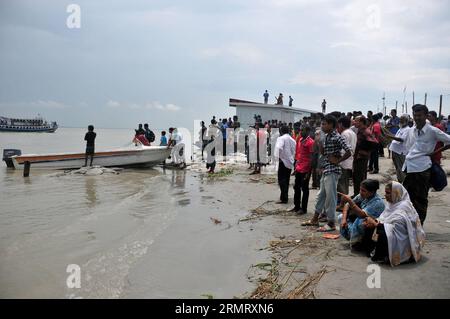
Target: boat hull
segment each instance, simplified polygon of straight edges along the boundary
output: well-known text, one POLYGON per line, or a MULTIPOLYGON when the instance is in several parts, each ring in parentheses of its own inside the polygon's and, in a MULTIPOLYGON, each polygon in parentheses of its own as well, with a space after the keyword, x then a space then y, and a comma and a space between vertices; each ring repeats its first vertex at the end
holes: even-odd
POLYGON ((22 128, 16 128, 0 126, 0 131, 5 132, 28 132, 33 133, 37 132, 52 133, 56 131, 57 127, 42 127, 22 128))
MULTIPOLYGON (((92 165, 96 165, 106 167, 137 166, 149 166, 161 163, 169 156, 171 150, 166 147, 154 146, 150 146, 134 150, 119 150, 100 152, 95 153, 92 165)), ((23 169, 25 162, 30 162, 32 169, 36 168, 51 169, 74 169, 82 167, 85 163, 85 153, 66 153, 64 154, 44 154, 40 155, 26 154, 19 156, 12 156, 11 159, 15 169, 23 169)))

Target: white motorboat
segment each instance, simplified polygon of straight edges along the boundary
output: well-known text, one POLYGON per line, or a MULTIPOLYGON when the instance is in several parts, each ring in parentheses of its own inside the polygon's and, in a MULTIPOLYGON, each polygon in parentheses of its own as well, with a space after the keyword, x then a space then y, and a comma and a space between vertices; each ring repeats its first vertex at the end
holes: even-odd
MULTIPOLYGON (((149 146, 140 145, 130 148, 123 148, 107 151, 95 152, 93 161, 93 165, 107 167, 140 166, 149 166, 161 163, 170 155, 171 150, 165 146, 149 146)), ((85 163, 85 153, 64 153, 42 154, 21 154, 20 150, 13 150, 9 149, 4 151, 3 159, 6 163, 8 167, 13 167, 16 169, 23 169, 26 162, 30 163, 32 169, 36 168, 55 169, 76 169, 82 167, 85 163)))

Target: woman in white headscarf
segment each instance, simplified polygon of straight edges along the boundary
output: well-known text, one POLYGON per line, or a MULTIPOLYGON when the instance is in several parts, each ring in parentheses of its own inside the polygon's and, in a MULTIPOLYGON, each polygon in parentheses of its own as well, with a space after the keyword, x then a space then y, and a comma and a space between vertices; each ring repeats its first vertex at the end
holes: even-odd
POLYGON ((386 185, 385 190, 385 195, 387 204, 385 209, 378 219, 367 218, 365 222, 368 227, 377 227, 373 237, 377 242, 374 256, 372 258, 373 261, 382 261, 388 258, 392 266, 396 266, 402 263, 414 260, 417 262, 421 259, 421 251, 423 247, 425 239, 425 234, 418 215, 410 200, 407 190, 399 183, 394 181, 386 185))

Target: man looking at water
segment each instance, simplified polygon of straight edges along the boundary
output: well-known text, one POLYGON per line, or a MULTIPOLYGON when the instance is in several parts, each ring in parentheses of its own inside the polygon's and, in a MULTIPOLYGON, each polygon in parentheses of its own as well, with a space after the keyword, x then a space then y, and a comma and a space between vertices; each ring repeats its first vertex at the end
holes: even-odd
POLYGON ((400 122, 400 118, 397 115, 397 111, 394 109, 392 109, 391 112, 391 117, 389 121, 386 125, 386 127, 389 131, 391 134, 396 135, 396 134, 399 129, 400 122))
POLYGON ((144 125, 144 134, 149 143, 151 143, 155 141, 155 135, 153 131, 149 129, 149 126, 146 122, 144 125))
POLYGON ((371 146, 367 139, 370 134, 367 129, 368 123, 367 118, 362 115, 355 117, 354 125, 357 130, 357 141, 354 154, 352 170, 353 180, 353 197, 355 197, 359 194, 360 186, 361 182, 367 178, 367 169, 371 146))
POLYGON ((410 133, 411 141, 406 147, 409 151, 405 158, 402 170, 407 173, 404 180, 403 185, 407 190, 412 203, 420 218, 422 225, 426 218, 428 202, 428 193, 430 185, 431 170, 432 162, 431 157, 436 153, 435 146, 438 141, 443 142, 446 146, 440 149, 440 151, 450 148, 450 136, 446 134, 426 121, 428 114, 428 109, 425 105, 417 104, 412 107, 415 125, 410 133))
POLYGON ((90 157, 90 166, 92 166, 94 154, 95 152, 95 143, 96 133, 94 132, 94 128, 93 124, 88 126, 88 131, 85 135, 84 141, 85 139, 86 143, 85 162, 84 168, 85 167, 87 166, 88 157, 90 157))
POLYGON ((172 130, 170 139, 168 144, 168 148, 169 147, 173 146, 172 152, 171 154, 173 163, 181 168, 185 168, 186 166, 184 155, 184 149, 185 145, 182 141, 183 137, 182 137, 181 133, 179 133, 177 128, 171 128, 170 127, 169 132, 172 130))
POLYGON ((340 165, 342 169, 342 172, 338 182, 337 188, 338 192, 343 193, 347 195, 349 194, 349 181, 352 176, 353 170, 352 172, 353 166, 353 155, 355 151, 356 147, 357 140, 357 136, 350 128, 351 122, 348 117, 341 117, 338 121, 338 131, 344 139, 351 150, 352 154, 347 160, 343 161, 340 165))
POLYGON ((318 228, 318 232, 327 232, 335 230, 335 218, 337 199, 337 185, 341 172, 340 163, 344 161, 351 156, 351 150, 342 136, 336 132, 337 120, 332 114, 327 114, 322 121, 322 130, 326 135, 324 144, 321 147, 321 152, 323 156, 323 174, 320 183, 320 189, 316 201, 314 218, 302 224, 302 226, 319 226, 319 215, 325 210, 327 217, 327 224, 323 227, 318 228), (342 157, 341 150, 345 150, 345 153, 342 157))
POLYGON ((294 202, 294 207, 290 211, 300 214, 306 214, 309 196, 309 182, 311 174, 311 164, 313 151, 314 141, 310 136, 311 127, 304 125, 301 131, 301 135, 297 137, 296 141, 295 168, 294 202), (302 196, 302 191, 303 193, 303 199, 302 196))
POLYGON ((281 193, 280 196, 280 201, 277 203, 288 203, 288 197, 289 183, 292 167, 293 169, 294 160, 296 149, 296 143, 294 139, 289 135, 290 131, 288 126, 282 126, 280 130, 281 136, 277 139, 275 147, 275 157, 279 158, 278 177, 278 181, 281 193))

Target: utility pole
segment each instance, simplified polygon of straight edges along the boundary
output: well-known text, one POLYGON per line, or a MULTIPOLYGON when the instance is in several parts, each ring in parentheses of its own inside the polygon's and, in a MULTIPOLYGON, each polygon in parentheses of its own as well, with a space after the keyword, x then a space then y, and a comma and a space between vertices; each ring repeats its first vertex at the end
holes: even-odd
POLYGON ((383 99, 382 97, 383 103, 383 114, 386 115, 386 111, 385 100, 385 92, 383 92, 383 99))
POLYGON ((407 101, 405 101, 405 106, 406 114, 408 114, 407 101))
POLYGON ((395 108, 396 112, 399 111, 397 110, 398 102, 398 101, 396 101, 395 108))
POLYGON ((441 93, 440 97, 439 112, 439 118, 441 117, 442 109, 442 104, 443 96, 441 93))
POLYGON ((425 107, 427 103, 427 93, 425 93, 424 103, 425 107))

